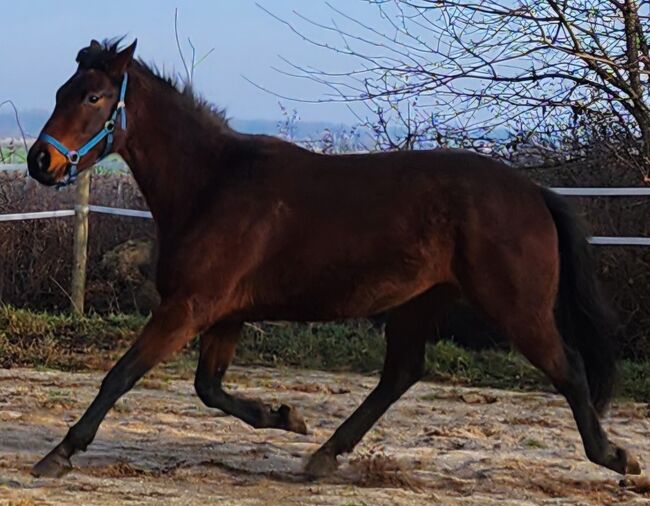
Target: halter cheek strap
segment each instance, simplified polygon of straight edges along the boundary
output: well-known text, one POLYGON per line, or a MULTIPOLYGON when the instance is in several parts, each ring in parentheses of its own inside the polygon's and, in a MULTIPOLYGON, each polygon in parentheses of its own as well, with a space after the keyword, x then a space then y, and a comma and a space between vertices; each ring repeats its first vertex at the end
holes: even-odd
POLYGON ((126 130, 126 121, 125 98, 128 80, 128 76, 125 72, 121 85, 119 99, 114 111, 104 125, 102 129, 82 146, 76 150, 69 149, 51 135, 43 133, 39 136, 39 139, 50 144, 64 156, 65 156, 70 164, 66 180, 56 185, 58 189, 71 184, 75 182, 78 174, 78 165, 82 157, 92 150, 99 143, 106 138, 106 145, 97 162, 109 155, 112 151, 116 123, 119 117, 121 130, 126 130))

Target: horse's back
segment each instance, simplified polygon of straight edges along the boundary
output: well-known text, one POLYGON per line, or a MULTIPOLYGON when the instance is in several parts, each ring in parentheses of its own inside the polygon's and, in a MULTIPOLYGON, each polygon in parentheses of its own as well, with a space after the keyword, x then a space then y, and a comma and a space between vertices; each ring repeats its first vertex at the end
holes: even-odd
POLYGON ((262 317, 292 319, 303 313, 307 319, 324 319, 372 314, 400 304, 440 283, 460 284, 458 270, 464 256, 472 251, 489 258, 492 241, 525 235, 524 222, 540 189, 505 165, 486 157, 465 151, 447 150, 329 156, 299 150, 282 153, 266 171, 266 183, 256 196, 247 195, 265 211, 249 248, 256 251, 256 267, 247 273, 245 286, 254 286, 256 305, 262 317))

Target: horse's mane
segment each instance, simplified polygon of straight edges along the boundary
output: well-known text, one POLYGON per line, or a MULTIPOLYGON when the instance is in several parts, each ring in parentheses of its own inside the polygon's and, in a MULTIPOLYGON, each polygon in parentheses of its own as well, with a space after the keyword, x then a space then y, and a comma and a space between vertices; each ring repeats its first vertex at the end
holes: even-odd
MULTIPOLYGON (((230 130, 225 110, 216 106, 194 92, 190 83, 186 82, 178 77, 160 70, 155 64, 149 64, 139 59, 133 63, 141 73, 175 92, 178 98, 187 109, 192 110, 223 130, 230 130)), ((81 50, 76 58, 80 67, 104 70, 109 59, 120 51, 123 37, 111 39, 106 39, 97 47, 90 46, 81 50)))

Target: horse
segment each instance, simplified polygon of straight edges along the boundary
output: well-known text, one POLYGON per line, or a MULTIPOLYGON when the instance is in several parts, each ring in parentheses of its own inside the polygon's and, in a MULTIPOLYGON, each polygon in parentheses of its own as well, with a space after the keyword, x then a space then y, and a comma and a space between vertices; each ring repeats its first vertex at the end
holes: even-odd
POLYGON ((260 401, 231 395, 222 388, 222 380, 232 360, 245 321, 327 321, 385 315, 386 360, 376 388, 322 446, 306 460, 304 474, 313 479, 334 472, 339 454, 349 453, 388 408, 422 377, 426 343, 435 338, 437 322, 460 296, 471 302, 532 364, 541 370, 570 405, 588 460, 621 474, 640 474, 639 461, 627 450, 609 441, 599 421, 612 395, 616 368, 615 345, 607 302, 601 292, 585 230, 567 201, 498 160, 468 151, 450 149, 335 155, 319 154, 272 136, 241 134, 230 127, 223 112, 195 95, 192 90, 134 58, 137 40, 125 48, 117 41, 92 42, 78 52, 76 73, 57 91, 55 109, 28 154, 28 173, 46 186, 65 185, 107 153, 116 152, 127 162, 153 215, 157 229, 159 252, 156 280, 161 302, 136 340, 103 379, 97 396, 57 446, 31 469, 35 476, 60 477, 72 468, 71 456, 88 448, 107 412, 146 372, 175 353, 198 334, 200 342, 194 389, 204 404, 238 418, 255 428, 273 428, 305 434, 308 428, 298 410, 284 404, 277 408, 260 401))

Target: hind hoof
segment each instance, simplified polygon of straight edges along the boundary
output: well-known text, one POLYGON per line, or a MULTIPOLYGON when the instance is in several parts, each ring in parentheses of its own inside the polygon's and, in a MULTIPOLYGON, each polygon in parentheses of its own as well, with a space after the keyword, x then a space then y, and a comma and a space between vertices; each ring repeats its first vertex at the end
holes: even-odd
POLYGON ((60 478, 72 470, 72 466, 69 458, 63 455, 60 448, 57 446, 54 450, 32 467, 31 474, 36 477, 60 478))
POLYGON ((330 475, 335 472, 338 467, 336 456, 332 455, 321 448, 310 457, 305 467, 304 471, 307 476, 312 479, 321 478, 330 475))
POLYGON ((306 424, 303 418, 296 409, 283 404, 277 411, 277 413, 280 419, 279 428, 289 431, 305 435, 308 433, 306 424))
POLYGON ((643 475, 639 476, 629 476, 620 481, 619 484, 621 487, 626 489, 631 490, 637 493, 645 493, 650 492, 650 477, 643 475))

